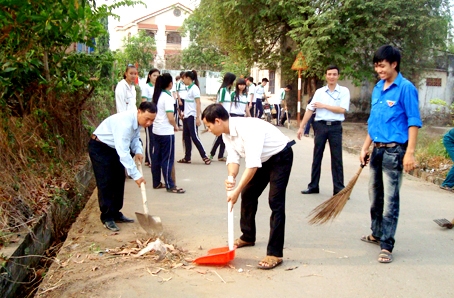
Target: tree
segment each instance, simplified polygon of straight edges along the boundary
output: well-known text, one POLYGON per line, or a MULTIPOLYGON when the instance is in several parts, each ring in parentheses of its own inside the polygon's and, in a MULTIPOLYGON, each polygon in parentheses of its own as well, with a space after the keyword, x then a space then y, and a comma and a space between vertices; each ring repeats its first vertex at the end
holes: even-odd
POLYGON ((154 39, 147 34, 145 30, 139 30, 139 32, 137 35, 127 38, 123 39, 123 48, 124 57, 127 63, 124 63, 124 67, 128 64, 133 64, 137 63, 140 70, 147 72, 151 68, 153 67, 154 54, 153 54, 156 49, 155 43, 154 39))

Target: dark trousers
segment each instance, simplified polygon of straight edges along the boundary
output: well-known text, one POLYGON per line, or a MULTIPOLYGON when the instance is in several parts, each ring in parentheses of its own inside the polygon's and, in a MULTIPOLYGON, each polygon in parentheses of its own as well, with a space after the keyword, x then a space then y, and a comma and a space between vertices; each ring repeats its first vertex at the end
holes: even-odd
POLYGON ((257 118, 261 118, 264 112, 262 101, 261 99, 256 99, 256 113, 257 111, 256 116, 257 118))
POLYGON ((214 156, 216 153, 217 148, 220 147, 219 151, 218 158, 223 158, 224 156, 225 148, 225 144, 223 140, 222 135, 221 136, 217 136, 214 141, 210 154, 212 156, 214 156))
POLYGON ((281 116, 281 105, 279 104, 274 104, 274 108, 276 112, 275 116, 276 118, 276 125, 279 125, 279 123, 281 116))
POLYGON ((172 169, 174 164, 175 144, 175 135, 158 135, 154 134, 154 150, 152 156, 152 165, 151 169, 154 188, 158 187, 161 182, 161 171, 164 178, 167 190, 175 186, 175 182, 172 176, 172 169))
POLYGON ((258 168, 255 174, 251 180, 242 191, 241 196, 241 214, 240 225, 242 233, 241 239, 248 242, 256 242, 256 225, 255 220, 258 204, 258 198, 269 183, 270 189, 268 199, 269 205, 272 211, 270 219, 270 234, 267 249, 267 255, 279 257, 283 257, 283 251, 285 231, 285 206, 286 190, 293 162, 293 152, 291 148, 287 148, 272 157, 258 168))
POLYGON ((152 159, 153 147, 154 140, 152 139, 154 138, 152 130, 153 129, 153 125, 150 126, 145 128, 146 137, 145 152, 145 162, 147 163, 151 163, 152 159))
POLYGON ((256 103, 253 102, 250 109, 250 113, 251 117, 255 117, 256 113, 256 103))
POLYGON ((89 141, 88 148, 89 154, 92 164, 98 191, 98 200, 101 213, 100 218, 102 222, 110 221, 114 220, 122 215, 120 211, 123 206, 123 201, 125 182, 125 170, 123 166, 120 162, 120 158, 115 150, 107 145, 92 139, 89 141))
POLYGON ((185 149, 185 155, 184 159, 190 162, 191 158, 192 146, 192 141, 198 150, 201 157, 203 158, 207 157, 204 149, 198 136, 198 128, 196 125, 196 121, 194 116, 190 116, 183 119, 183 138, 185 149))
POLYGON ((315 132, 312 169, 311 176, 311 181, 308 186, 308 189, 319 188, 319 184, 321 172, 321 165, 326 143, 328 140, 331 156, 331 168, 333 184, 333 193, 337 193, 344 188, 343 166, 342 155, 342 125, 327 125, 319 121, 315 121, 313 124, 314 134, 315 132))
POLYGON ((304 135, 308 135, 310 131, 310 126, 314 124, 313 123, 315 118, 315 113, 313 113, 311 117, 308 121, 305 127, 304 134, 304 135))

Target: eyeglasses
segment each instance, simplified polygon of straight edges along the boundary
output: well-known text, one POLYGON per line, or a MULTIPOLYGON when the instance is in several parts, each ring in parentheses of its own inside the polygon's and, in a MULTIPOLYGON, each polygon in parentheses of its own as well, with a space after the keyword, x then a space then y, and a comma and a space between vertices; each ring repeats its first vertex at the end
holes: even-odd
POLYGON ((135 67, 135 65, 133 64, 128 64, 128 67, 135 67))

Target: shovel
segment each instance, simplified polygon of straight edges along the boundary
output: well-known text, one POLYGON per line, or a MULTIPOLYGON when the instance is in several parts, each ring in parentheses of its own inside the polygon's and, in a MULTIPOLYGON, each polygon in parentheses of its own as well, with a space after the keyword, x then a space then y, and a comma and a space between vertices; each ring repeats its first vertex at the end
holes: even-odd
MULTIPOLYGON (((141 182, 140 188, 141 186, 141 190, 142 198, 143 202, 144 214, 136 212, 135 213, 140 225, 147 233, 152 234, 156 234, 161 235, 163 231, 162 223, 160 217, 149 215, 149 210, 148 210, 146 193, 145 184, 141 182)), ((142 166, 139 162, 137 165, 139 171, 143 176, 142 166)))
POLYGON ((452 229, 454 225, 454 218, 453 221, 450 221, 444 218, 442 219, 435 219, 434 222, 438 224, 440 227, 449 228, 447 229, 452 229))
MULTIPOLYGON (((234 225, 233 220, 233 216, 232 203, 228 201, 228 247, 223 247, 215 248, 208 250, 207 255, 197 258, 193 262, 199 265, 210 265, 225 264, 234 259, 236 246, 234 246, 234 233, 233 229, 234 225)), ((233 177, 229 175, 228 180, 233 182, 233 177)))

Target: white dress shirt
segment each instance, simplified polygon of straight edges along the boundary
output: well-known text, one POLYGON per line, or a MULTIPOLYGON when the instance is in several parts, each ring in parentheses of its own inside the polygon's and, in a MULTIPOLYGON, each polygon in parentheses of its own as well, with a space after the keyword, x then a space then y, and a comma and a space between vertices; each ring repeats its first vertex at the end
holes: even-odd
POLYGON ((115 94, 117 113, 123 112, 129 110, 137 110, 136 101, 136 90, 134 84, 130 85, 125 81, 127 80, 123 79, 117 85, 115 90, 115 94))
POLYGON ((245 158, 246 168, 258 168, 262 167, 262 163, 266 162, 270 158, 284 149, 289 141, 288 137, 283 134, 280 130, 273 125, 267 122, 257 118, 249 117, 245 118, 241 117, 229 117, 229 124, 230 134, 222 134, 228 155, 226 163, 232 163, 239 164, 241 157, 245 158))
POLYGON ((116 150, 122 164, 126 169, 129 176, 136 180, 142 176, 138 170, 130 153, 130 148, 136 154, 143 154, 142 146, 139 137, 141 126, 138 125, 137 110, 130 110, 124 112, 115 114, 105 119, 96 129, 93 134, 97 136, 100 141, 112 148, 116 150))
MULTIPOLYGON (((315 109, 313 105, 314 103, 319 102, 332 106, 337 106, 343 108, 347 111, 349 110, 350 100, 350 93, 348 88, 341 86, 337 84, 333 92, 331 92, 327 86, 317 89, 310 104, 307 107, 308 110, 314 111, 315 109)), ((322 109, 318 108, 316 112, 315 121, 321 121, 319 120, 330 121, 345 121, 345 114, 334 113, 326 109, 322 109)))

